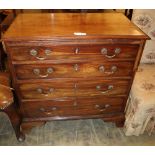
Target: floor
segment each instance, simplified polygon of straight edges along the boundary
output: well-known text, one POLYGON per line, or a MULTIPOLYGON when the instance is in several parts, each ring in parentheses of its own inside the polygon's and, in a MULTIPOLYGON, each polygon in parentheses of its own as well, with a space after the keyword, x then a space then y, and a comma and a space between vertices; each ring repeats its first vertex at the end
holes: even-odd
POLYGON ((133 145, 138 145, 142 146, 149 145, 155 146, 155 134, 149 136, 146 134, 137 137, 135 136, 126 137, 123 132, 123 129, 117 128, 116 129, 115 124, 111 123, 106 123, 99 119, 95 119, 83 120, 58 121, 47 122, 44 126, 38 127, 33 128, 30 133, 29 132, 26 136, 26 140, 23 142, 19 142, 17 141, 13 130, 8 118, 6 114, 2 113, 0 113, 0 144, 1 146, 12 145, 10 146, 23 145, 29 146, 36 145, 42 145, 63 146, 61 145, 70 146, 76 145, 79 146, 95 146, 93 145, 102 146, 117 146, 122 145, 120 146, 133 145))

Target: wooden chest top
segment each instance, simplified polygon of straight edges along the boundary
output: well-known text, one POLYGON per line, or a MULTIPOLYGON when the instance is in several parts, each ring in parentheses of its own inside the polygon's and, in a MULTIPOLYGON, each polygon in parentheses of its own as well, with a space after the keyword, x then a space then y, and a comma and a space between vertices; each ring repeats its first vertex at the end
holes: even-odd
POLYGON ((121 13, 65 13, 67 14, 61 13, 41 13, 39 14, 19 14, 11 25, 8 30, 5 34, 3 38, 5 40, 21 40, 19 39, 27 40, 31 39, 29 40, 53 39, 62 37, 63 38, 70 38, 68 39, 77 38, 101 38, 105 39, 122 38, 141 39, 145 39, 149 38, 146 35, 121 13))

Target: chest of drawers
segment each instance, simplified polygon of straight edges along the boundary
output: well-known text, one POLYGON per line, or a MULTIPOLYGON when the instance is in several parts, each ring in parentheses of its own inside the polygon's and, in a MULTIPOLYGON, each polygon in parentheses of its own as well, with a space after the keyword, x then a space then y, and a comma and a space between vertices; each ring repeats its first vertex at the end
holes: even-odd
POLYGON ((124 110, 132 82, 141 56, 145 41, 148 37, 128 20, 123 14, 117 13, 111 13, 99 14, 97 13, 93 14, 89 13, 83 14, 60 14, 22 14, 17 17, 5 34, 3 38, 7 51, 10 71, 12 78, 12 82, 18 101, 18 108, 21 114, 22 120, 21 125, 20 125, 23 130, 32 127, 37 124, 51 120, 81 119, 88 118, 101 118, 105 121, 111 121, 115 122, 117 126, 122 126, 124 121, 124 110))

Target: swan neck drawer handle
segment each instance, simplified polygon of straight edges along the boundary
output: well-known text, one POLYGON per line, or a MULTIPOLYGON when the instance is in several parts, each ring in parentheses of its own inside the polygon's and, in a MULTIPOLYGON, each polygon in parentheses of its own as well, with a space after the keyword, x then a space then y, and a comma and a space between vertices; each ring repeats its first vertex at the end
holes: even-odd
POLYGON ((113 55, 108 55, 108 49, 106 48, 102 48, 101 50, 101 54, 105 55, 105 57, 110 58, 108 59, 116 57, 116 55, 118 55, 121 51, 121 49, 119 48, 115 48, 114 53, 113 55))
POLYGON ((102 93, 103 94, 107 93, 112 90, 113 90, 114 86, 112 85, 108 85, 108 86, 107 90, 103 91, 101 91, 101 87, 102 86, 98 85, 97 84, 96 89, 102 93))
POLYGON ((51 88, 47 91, 43 90, 42 88, 38 88, 37 91, 39 93, 43 95, 46 95, 47 96, 53 93, 54 92, 54 88, 51 88))
POLYGON ((50 115, 57 110, 57 107, 53 107, 49 110, 44 109, 46 108, 40 108, 39 110, 47 115, 50 115))
POLYGON ((116 65, 115 67, 115 65, 111 67, 111 71, 105 71, 105 69, 104 65, 100 65, 102 66, 99 66, 99 71, 109 75, 114 74, 118 69, 116 65))
POLYGON ((38 76, 42 78, 48 77, 49 75, 50 74, 54 72, 53 68, 47 68, 47 73, 43 75, 41 74, 40 73, 40 69, 36 68, 37 69, 33 69, 33 73, 38 76))
POLYGON ((34 56, 37 60, 45 60, 46 59, 49 54, 50 56, 50 54, 52 51, 48 49, 45 50, 45 57, 39 57, 38 55, 38 51, 34 49, 30 50, 30 55, 34 56))
POLYGON ((102 112, 103 111, 104 111, 111 106, 110 104, 106 104, 103 106, 101 106, 97 104, 95 105, 95 109, 97 109, 102 112))

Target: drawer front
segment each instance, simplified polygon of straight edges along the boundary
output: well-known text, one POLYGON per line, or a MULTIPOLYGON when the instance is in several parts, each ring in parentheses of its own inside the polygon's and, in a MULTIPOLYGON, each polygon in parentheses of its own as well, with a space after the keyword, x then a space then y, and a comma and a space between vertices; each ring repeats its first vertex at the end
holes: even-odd
POLYGON ((89 63, 74 63, 52 64, 48 64, 28 65, 15 65, 16 72, 18 80, 19 79, 39 79, 58 78, 68 78, 93 77, 113 77, 128 76, 132 76, 133 62, 109 62, 91 62, 89 63))
POLYGON ((105 96, 122 95, 126 95, 128 91, 129 81, 127 80, 100 80, 94 81, 90 80, 84 81, 80 81, 80 82, 75 80, 73 81, 66 80, 62 81, 55 80, 51 82, 39 83, 27 83, 19 84, 19 88, 23 99, 53 99, 58 98, 73 97, 78 96, 76 97, 84 96, 82 97, 91 96, 105 96))
POLYGON ((137 54, 138 48, 138 46, 136 45, 93 45, 89 44, 91 45, 73 45, 67 46, 63 45, 55 46, 45 46, 21 47, 13 47, 9 50, 11 50, 12 60, 15 61, 24 61, 31 60, 35 61, 39 60, 39 61, 43 60, 47 60, 66 59, 80 59, 82 54, 82 57, 83 59, 89 57, 89 58, 93 58, 95 57, 91 55, 96 55, 95 58, 107 59, 128 58, 135 58, 137 54))
POLYGON ((56 116, 60 117, 75 116, 96 115, 100 115, 104 114, 121 112, 124 99, 122 98, 89 98, 87 99, 66 100, 53 100, 44 102, 40 101, 30 101, 22 102, 22 107, 24 111, 24 115, 27 117, 52 117, 56 116))

